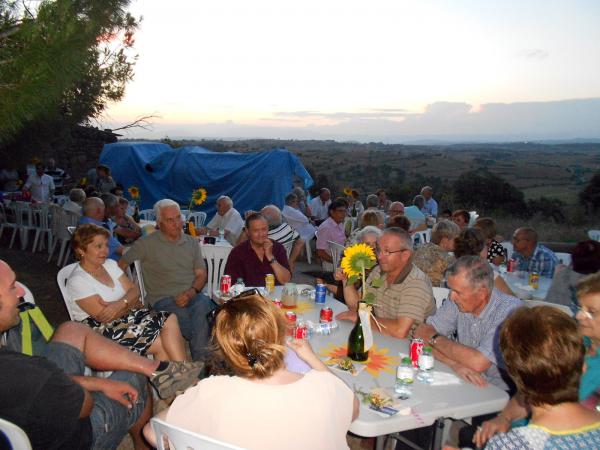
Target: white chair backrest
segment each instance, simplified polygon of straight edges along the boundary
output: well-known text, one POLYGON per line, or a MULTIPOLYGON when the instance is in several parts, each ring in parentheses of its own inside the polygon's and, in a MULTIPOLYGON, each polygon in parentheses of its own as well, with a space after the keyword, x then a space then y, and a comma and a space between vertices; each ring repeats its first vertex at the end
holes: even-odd
MULTIPOLYGON (((207 270, 207 274, 206 295, 211 298, 213 297, 213 293, 217 286, 219 286, 221 276, 224 274, 225 267, 230 251, 233 249, 229 247, 205 244, 201 248, 202 255, 206 262, 207 270)), ((232 280, 232 284, 236 282, 236 280, 232 280)))
POLYGON ((564 264, 562 265, 570 266, 572 259, 572 257, 570 253, 564 253, 556 252, 555 254, 559 261, 559 264, 564 264))
POLYGON ((68 226, 66 227, 68 232, 71 236, 75 233, 76 227, 77 226, 68 226))
POLYGON ((331 241, 327 241, 328 246, 333 262, 333 273, 339 267, 341 256, 345 249, 343 245, 331 241))
POLYGON ((288 259, 289 259, 293 246, 295 242, 294 240, 291 240, 287 241, 282 244, 284 247, 286 251, 288 259))
POLYGON ((512 256, 513 250, 513 245, 511 242, 507 241, 503 241, 501 244, 504 249, 506 249, 507 253, 507 258, 510 260, 512 256))
POLYGON ((142 220, 153 221, 157 220, 153 209, 144 209, 146 210, 141 210, 139 213, 141 221, 142 220))
POLYGON ((479 216, 477 212, 475 211, 471 211, 469 212, 470 218, 468 225, 469 227, 473 227, 475 224, 475 223, 479 216))
POLYGON ((140 260, 134 260, 134 266, 133 281, 137 283, 140 291, 140 295, 142 303, 145 304, 146 291, 143 279, 142 266, 140 260))
POLYGON ((203 227, 207 217, 207 214, 204 212, 191 212, 187 217, 187 221, 192 220, 196 229, 203 227))
POLYGON ((449 298, 450 290, 447 288, 437 287, 433 287, 433 293, 435 300, 437 309, 439 309, 442 305, 444 301, 445 300, 449 298))
POLYGON ((78 263, 73 263, 64 267, 58 272, 57 277, 57 282, 62 295, 67 310, 71 320, 75 320, 73 315, 72 304, 72 300, 69 296, 66 288, 66 284, 68 279, 72 273, 78 263))
POLYGON ((596 241, 600 241, 600 230, 589 230, 588 233, 589 238, 596 241))
POLYGON ((547 302, 534 300, 525 300, 524 302, 528 307, 543 306, 548 306, 556 308, 564 312, 570 316, 574 316, 572 311, 569 307, 565 305, 547 302))
POLYGON ((33 295, 29 288, 22 283, 17 281, 16 284, 20 285, 26 293, 23 295, 23 299, 27 302, 30 303, 35 304, 35 300, 33 295))
POLYGON ((186 430, 177 426, 169 424, 157 418, 152 418, 150 422, 156 437, 157 450, 164 450, 168 448, 172 450, 244 450, 243 448, 186 430), (168 447, 164 444, 168 441, 168 447))
POLYGON ((0 418, 0 432, 4 433, 13 449, 18 450, 32 450, 31 444, 28 437, 24 431, 18 426, 7 420, 0 418))
POLYGON ((414 244, 416 236, 418 236, 419 245, 422 245, 431 241, 431 229, 427 229, 427 230, 415 232, 412 236, 413 242, 414 244))

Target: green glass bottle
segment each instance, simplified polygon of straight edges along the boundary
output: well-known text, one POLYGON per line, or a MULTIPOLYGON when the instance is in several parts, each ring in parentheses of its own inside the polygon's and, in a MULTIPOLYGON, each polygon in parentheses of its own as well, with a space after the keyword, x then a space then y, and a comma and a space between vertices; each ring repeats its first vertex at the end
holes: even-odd
POLYGON ((347 355, 350 358, 355 361, 362 362, 368 360, 368 350, 365 351, 365 344, 364 339, 363 328, 361 322, 359 318, 357 318, 357 321, 349 336, 348 340, 347 355))

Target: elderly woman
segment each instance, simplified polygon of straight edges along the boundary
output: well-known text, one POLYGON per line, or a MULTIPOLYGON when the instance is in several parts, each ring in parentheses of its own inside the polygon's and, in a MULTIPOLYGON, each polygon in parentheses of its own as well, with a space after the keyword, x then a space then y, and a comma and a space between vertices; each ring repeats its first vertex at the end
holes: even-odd
MULTIPOLYGON (((460 232, 454 243, 454 254, 457 259, 465 255, 472 255, 479 256, 485 259, 487 258, 488 250, 485 244, 485 238, 480 229, 470 227, 472 228, 466 228, 460 232)), ((494 271, 494 288, 499 290, 509 295, 515 296, 510 288, 501 276, 499 276, 498 272, 494 271)))
POLYGON ((443 285, 445 271, 455 260, 454 256, 450 253, 454 250, 454 243, 460 232, 458 226, 452 222, 447 220, 441 220, 434 225, 431 236, 431 242, 425 244, 419 247, 415 252, 413 261, 415 265, 429 276, 433 286, 439 287, 443 285))
MULTIPOLYGON (((176 399, 169 409, 160 413, 159 417, 176 426, 251 450, 347 449, 346 434, 351 422, 358 414, 358 402, 350 388, 330 372, 305 341, 293 341, 289 344, 312 369, 303 375, 287 370, 284 364, 286 325, 284 314, 268 300, 256 295, 228 301, 216 315, 213 338, 217 348, 233 371, 234 376, 212 376, 201 381, 176 399)), ((144 431, 150 443, 156 443, 151 427, 147 425, 144 431)))
POLYGON ((497 266, 503 263, 505 259, 503 246, 495 239, 497 235, 496 226, 496 222, 490 218, 487 217, 483 218, 478 218, 475 223, 474 227, 480 229, 482 232, 486 241, 487 251, 487 260, 497 266))
POLYGON ((131 282, 121 270, 115 261, 108 259, 108 242, 109 234, 107 230, 94 224, 85 224, 78 227, 72 239, 72 248, 79 262, 67 281, 67 290, 72 303, 71 308, 75 319, 89 326, 101 334, 142 355, 152 354, 156 359, 165 360, 184 361, 186 357, 184 344, 176 316, 168 313, 148 309, 142 306, 138 287, 131 282))
POLYGON ((358 237, 362 230, 363 229, 368 226, 379 228, 381 230, 383 227, 382 217, 376 211, 370 210, 366 210, 360 217, 360 222, 361 226, 352 232, 346 241, 346 246, 352 245, 360 242, 358 237))
POLYGON ((122 197, 118 197, 118 207, 113 209, 114 214, 111 218, 117 225, 114 231, 114 233, 118 240, 124 245, 130 244, 140 237, 142 236, 142 231, 139 225, 134 221, 132 217, 127 214, 127 211, 129 204, 128 200, 122 197))

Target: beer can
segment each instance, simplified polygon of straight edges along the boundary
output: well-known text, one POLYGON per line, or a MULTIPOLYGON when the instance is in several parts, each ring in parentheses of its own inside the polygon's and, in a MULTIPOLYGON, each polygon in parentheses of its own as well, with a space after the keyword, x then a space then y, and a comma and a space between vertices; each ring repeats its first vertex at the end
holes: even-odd
POLYGON ((514 272, 516 269, 516 261, 515 259, 511 259, 508 261, 507 268, 507 272, 514 272))
POLYGON ((411 340, 409 352, 413 367, 418 368, 418 361, 419 357, 423 351, 424 343, 423 339, 417 338, 411 340))
POLYGON ((294 338, 297 339, 302 339, 304 340, 308 339, 308 328, 306 324, 302 322, 299 322, 296 326, 294 330, 294 338))
POLYGON ((315 294, 315 303, 322 304, 324 304, 326 300, 326 286, 323 284, 318 284, 316 285, 315 294))
POLYGON ((275 285, 275 278, 274 274, 267 274, 265 277, 265 286, 268 292, 271 293, 273 292, 275 285))
POLYGON ((530 272, 529 275, 529 285, 534 289, 538 289, 539 287, 539 280, 540 276, 538 272, 530 272))
POLYGON ((331 308, 329 307, 325 307, 321 309, 320 314, 320 321, 321 323, 325 323, 332 322, 333 318, 333 312, 331 308))
POLYGON ((232 282, 231 277, 230 275, 222 275, 221 279, 220 280, 220 292, 223 294, 229 294, 232 282))

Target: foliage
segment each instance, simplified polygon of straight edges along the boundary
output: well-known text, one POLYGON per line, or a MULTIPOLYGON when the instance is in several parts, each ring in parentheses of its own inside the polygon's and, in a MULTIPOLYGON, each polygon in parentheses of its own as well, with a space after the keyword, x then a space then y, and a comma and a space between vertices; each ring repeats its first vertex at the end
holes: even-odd
POLYGON ((591 179, 586 187, 581 191, 579 195, 580 203, 585 206, 587 211, 590 207, 595 212, 600 211, 600 172, 594 175, 591 179))
POLYGON ((133 43, 133 33, 137 26, 136 20, 125 10, 131 0, 43 0, 35 11, 28 9, 27 4, 4 0, 0 1, 0 114, 0 142, 8 141, 27 125, 37 121, 64 122, 71 124, 81 124, 99 116, 109 101, 116 101, 122 98, 126 83, 132 78, 135 59, 128 55, 133 43))
POLYGON ((474 209, 480 211, 504 211, 519 216, 523 216, 527 214, 527 206, 525 202, 523 192, 500 177, 485 170, 474 171, 466 172, 460 175, 453 185, 455 206, 459 206, 466 209, 474 209))
POLYGON ((557 223, 566 223, 566 217, 563 211, 564 204, 561 200, 544 197, 543 196, 536 200, 529 200, 527 203, 528 210, 530 214, 538 213, 545 218, 551 218, 557 223))

